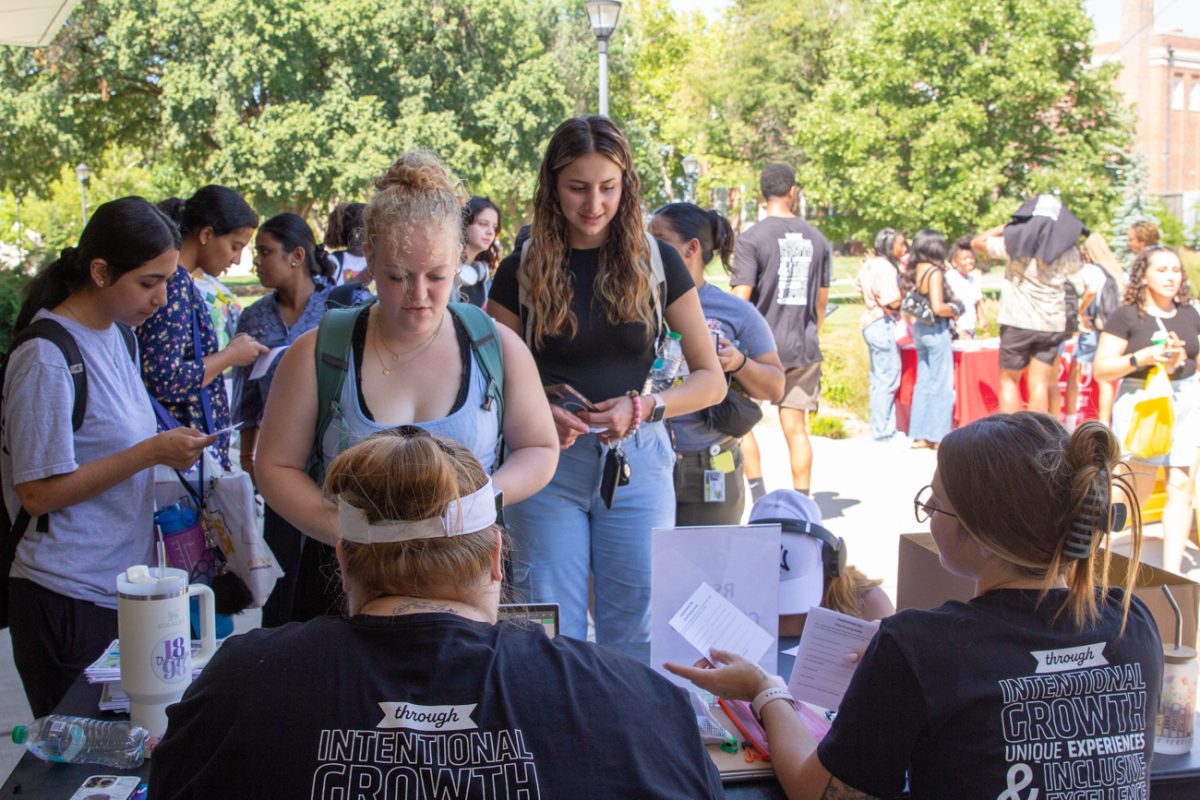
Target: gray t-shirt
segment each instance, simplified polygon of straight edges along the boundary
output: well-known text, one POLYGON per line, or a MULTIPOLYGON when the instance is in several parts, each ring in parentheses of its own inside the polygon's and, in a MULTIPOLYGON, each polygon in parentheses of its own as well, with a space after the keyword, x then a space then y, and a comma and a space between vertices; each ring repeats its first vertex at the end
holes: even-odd
MULTIPOLYGON (((765 353, 775 352, 776 346, 770 329, 762 315, 749 303, 706 282, 699 290, 699 296, 705 318, 719 322, 724 337, 731 342, 737 342, 741 350, 750 358, 755 358, 765 353)), ((724 434, 710 430, 704 425, 700 411, 669 419, 669 423, 674 436, 674 447, 677 452, 684 453, 701 451, 725 438, 724 434)))
MULTIPOLYGON (((73 383, 61 351, 48 340, 36 339, 21 346, 13 354, 5 377, 0 425, 0 466, 5 504, 13 518, 21 505, 13 485, 76 471, 80 465, 117 454, 156 434, 155 418, 138 368, 116 327, 101 332, 43 310, 34 318, 49 317, 61 323, 76 340, 87 369, 88 395, 85 418, 79 431, 72 431, 73 383)), ((48 533, 40 533, 33 521, 18 548, 10 576, 28 579, 53 592, 109 608, 116 608, 116 575, 130 565, 150 563, 153 551, 153 470, 144 470, 95 497, 50 513, 48 533)))
POLYGON ((818 290, 830 286, 833 253, 828 242, 812 225, 797 217, 766 217, 736 239, 731 286, 752 286, 751 301, 766 320, 774 336, 784 368, 802 367, 822 361, 816 329, 818 290))

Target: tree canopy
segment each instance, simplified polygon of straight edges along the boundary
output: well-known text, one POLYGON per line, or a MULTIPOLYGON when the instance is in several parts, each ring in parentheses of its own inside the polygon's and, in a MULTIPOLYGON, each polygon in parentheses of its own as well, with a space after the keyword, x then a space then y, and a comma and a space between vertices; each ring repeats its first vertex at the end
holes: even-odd
MULTIPOLYGON (((0 240, 14 241, 15 196, 24 199, 22 222, 38 231, 43 240, 22 244, 53 250, 78 236, 79 187, 71 170, 81 160, 93 167, 92 202, 135 191, 156 199, 214 181, 241 190, 264 215, 292 209, 318 220, 334 201, 364 198, 372 180, 402 149, 431 148, 477 193, 490 195, 502 208, 506 230, 515 230, 530 203, 545 139, 562 118, 595 110, 596 48, 581 1, 571 0, 264 0, 251 4, 222 0, 82 0, 49 48, 0 48, 0 114, 9 121, 0 152, 0 240)), ((766 161, 785 160, 797 165, 810 207, 822 209, 821 225, 835 237, 866 237, 876 227, 939 227, 953 233, 1002 218, 1031 191, 1054 191, 1095 227, 1114 216, 1131 141, 1128 122, 1112 86, 1112 69, 1090 67, 1090 22, 1076 0, 736 0, 721 21, 674 13, 666 0, 627 0, 610 52, 613 115, 632 140, 647 205, 680 198, 688 185, 681 160, 694 155, 701 164, 699 203, 729 199, 731 216, 757 194, 757 173, 766 161)))

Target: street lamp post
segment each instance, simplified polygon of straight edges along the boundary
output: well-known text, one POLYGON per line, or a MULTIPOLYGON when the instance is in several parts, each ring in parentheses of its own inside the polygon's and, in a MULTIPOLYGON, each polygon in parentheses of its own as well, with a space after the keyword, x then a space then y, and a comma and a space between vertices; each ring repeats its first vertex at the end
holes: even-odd
POLYGON ((17 237, 18 257, 18 268, 23 268, 24 264, 23 239, 23 229, 21 213, 22 197, 22 189, 17 187, 14 195, 16 210, 17 237))
POLYGON ((700 174, 700 161, 693 155, 688 155, 682 159, 682 166, 687 182, 687 201, 695 203, 695 184, 700 174))
POLYGON ((608 42, 617 25, 621 9, 621 3, 617 0, 588 0, 585 4, 593 32, 597 39, 599 56, 599 114, 608 117, 608 69, 607 64, 608 42))
POLYGON ((75 169, 75 173, 79 181, 81 188, 81 228, 86 226, 87 216, 87 207, 86 192, 90 177, 90 169, 86 163, 80 162, 75 169))

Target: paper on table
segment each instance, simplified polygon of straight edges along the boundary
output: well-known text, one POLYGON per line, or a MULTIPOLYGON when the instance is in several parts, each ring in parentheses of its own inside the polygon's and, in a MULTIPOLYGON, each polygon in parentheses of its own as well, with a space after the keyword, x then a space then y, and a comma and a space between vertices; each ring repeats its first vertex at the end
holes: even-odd
POLYGON ((702 583, 669 622, 670 626, 678 632, 706 658, 711 648, 715 648, 735 653, 757 663, 772 645, 774 638, 707 583, 702 583))
POLYGON ((846 656, 849 652, 870 642, 878 629, 878 622, 869 622, 814 605, 808 612, 791 675, 788 688, 794 698, 805 701, 826 709, 837 709, 854 673, 856 664, 847 663, 846 656))
POLYGON ((278 357, 287 349, 288 345, 283 345, 272 349, 258 357, 255 361, 249 376, 249 380, 256 380, 262 378, 267 372, 278 357))

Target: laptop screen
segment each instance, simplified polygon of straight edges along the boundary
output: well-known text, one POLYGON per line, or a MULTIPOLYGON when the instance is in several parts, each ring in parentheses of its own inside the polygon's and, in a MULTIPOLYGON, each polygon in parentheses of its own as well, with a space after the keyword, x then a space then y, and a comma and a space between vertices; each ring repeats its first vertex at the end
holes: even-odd
POLYGON ((499 609, 499 620, 528 620, 541 625, 549 637, 554 638, 559 634, 559 604, 549 603, 551 604, 500 604, 499 609))

